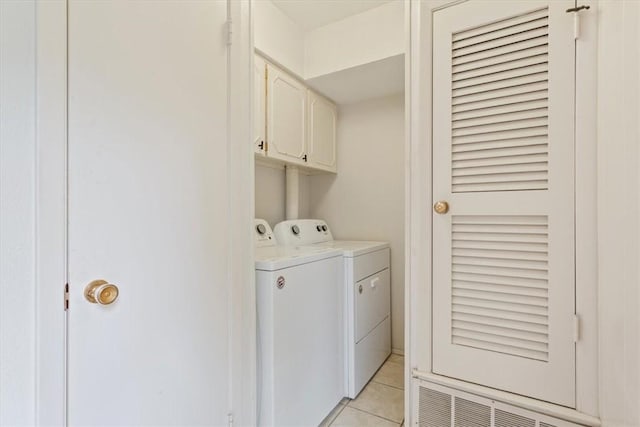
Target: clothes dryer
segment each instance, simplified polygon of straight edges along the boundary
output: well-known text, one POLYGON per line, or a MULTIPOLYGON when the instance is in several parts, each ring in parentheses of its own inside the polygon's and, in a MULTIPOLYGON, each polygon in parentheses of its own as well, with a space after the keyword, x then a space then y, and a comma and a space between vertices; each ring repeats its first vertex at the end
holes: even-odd
POLYGON ((344 274, 342 285, 344 295, 345 367, 345 395, 350 398, 355 398, 385 361, 391 353, 390 296, 390 251, 388 242, 368 241, 352 241, 334 240, 326 221, 313 219, 289 220, 278 223, 273 230, 279 244, 288 247, 304 247, 340 250, 343 256, 344 274))

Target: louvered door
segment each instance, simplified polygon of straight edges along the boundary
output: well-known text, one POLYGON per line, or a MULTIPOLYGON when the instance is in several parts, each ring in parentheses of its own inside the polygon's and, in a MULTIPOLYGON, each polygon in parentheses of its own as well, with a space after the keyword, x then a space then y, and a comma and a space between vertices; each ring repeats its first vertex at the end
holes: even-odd
POLYGON ((574 375, 575 356, 573 332, 574 305, 574 58, 573 19, 565 10, 573 5, 573 1, 471 1, 434 12, 433 53, 433 198, 449 202, 450 210, 445 214, 433 213, 433 368, 436 373, 572 407, 575 399, 574 375))

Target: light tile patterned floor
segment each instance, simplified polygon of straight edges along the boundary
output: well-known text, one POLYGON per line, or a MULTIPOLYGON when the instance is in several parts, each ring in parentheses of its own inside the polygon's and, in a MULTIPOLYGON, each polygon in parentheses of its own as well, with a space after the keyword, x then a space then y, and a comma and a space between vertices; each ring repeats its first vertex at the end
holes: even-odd
POLYGON ((392 354, 358 396, 353 400, 345 399, 329 414, 320 427, 337 427, 349 426, 356 427, 365 426, 398 427, 404 422, 404 367, 404 357, 392 354))

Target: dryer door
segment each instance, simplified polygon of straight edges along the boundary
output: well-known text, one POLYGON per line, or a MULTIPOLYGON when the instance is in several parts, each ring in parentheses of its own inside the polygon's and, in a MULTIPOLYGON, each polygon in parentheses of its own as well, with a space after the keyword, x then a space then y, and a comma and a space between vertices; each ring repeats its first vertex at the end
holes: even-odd
POLYGON ((390 314, 390 278, 389 267, 379 272, 355 283, 354 293, 355 297, 356 323, 355 327, 356 337, 356 343, 360 342, 366 336, 381 322, 390 314))

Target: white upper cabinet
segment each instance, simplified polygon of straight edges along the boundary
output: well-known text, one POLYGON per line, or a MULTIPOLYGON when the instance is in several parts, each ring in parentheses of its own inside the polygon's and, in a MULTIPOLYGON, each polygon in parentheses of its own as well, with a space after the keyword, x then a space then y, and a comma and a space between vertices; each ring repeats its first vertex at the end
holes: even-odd
POLYGON ((336 173, 336 139, 337 109, 335 104, 328 99, 310 90, 296 78, 256 55, 254 73, 254 152, 264 158, 304 167, 306 169, 336 173))
POLYGON ((254 122, 254 150, 256 154, 266 155, 266 146, 265 144, 266 138, 266 63, 260 56, 254 56, 254 97, 253 101, 254 115, 253 124, 254 122))
POLYGON ((268 156, 272 158, 295 164, 306 165, 308 158, 305 151, 306 127, 306 87, 296 79, 270 64, 267 64, 267 126, 268 156))
POLYGON ((335 105, 327 99, 310 90, 307 92, 308 108, 308 135, 307 140, 308 162, 310 167, 325 170, 331 172, 336 172, 336 133, 337 109, 335 105))

